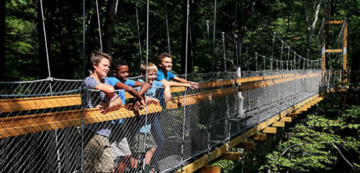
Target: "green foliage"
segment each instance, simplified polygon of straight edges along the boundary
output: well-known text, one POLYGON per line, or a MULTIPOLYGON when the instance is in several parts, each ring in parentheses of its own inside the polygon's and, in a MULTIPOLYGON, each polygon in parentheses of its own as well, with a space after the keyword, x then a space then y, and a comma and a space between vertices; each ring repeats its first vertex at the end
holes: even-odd
MULTIPOLYGON (((194 72, 224 71, 223 50, 221 32, 226 32, 225 47, 228 71, 236 69, 231 62, 238 64, 244 69, 254 70, 254 52, 268 56, 272 55, 272 37, 273 31, 301 55, 306 56, 306 47, 308 34, 306 18, 304 12, 306 8, 310 23, 314 20, 318 1, 300 0, 291 1, 281 0, 272 1, 268 0, 261 1, 247 0, 240 1, 232 0, 218 1, 216 18, 215 46, 213 50, 214 1, 190 1, 190 21, 191 45, 189 50, 193 58, 194 72), (240 51, 236 52, 235 44, 243 41, 241 55, 239 56, 240 51), (209 20, 210 26, 208 32, 206 20, 209 20), (245 49, 249 49, 246 56, 245 49)), ((6 16, 5 77, 10 80, 24 80, 44 77, 46 69, 46 63, 43 34, 38 0, 6 0, 6 16)), ((82 43, 82 21, 82 4, 76 1, 43 1, 44 13, 47 35, 51 70, 54 77, 61 78, 82 78, 82 43), (61 69, 70 69, 65 72, 61 69)), ((139 75, 139 64, 145 60, 146 16, 146 0, 125 0, 119 2, 116 15, 111 18, 114 22, 113 31, 111 39, 112 45, 109 53, 115 58, 122 58, 129 62, 131 75, 139 75), (135 6, 138 6, 139 32, 135 13, 135 6), (140 57, 139 43, 142 49, 140 57)), ((150 1, 149 50, 149 62, 156 62, 156 56, 161 52, 168 51, 168 40, 165 22, 166 14, 168 15, 169 31, 171 51, 174 56, 174 71, 180 73, 183 68, 185 46, 184 41, 185 35, 186 1, 150 1)), ((357 54, 357 44, 358 33, 360 21, 359 12, 359 0, 342 2, 341 1, 322 1, 321 8, 310 45, 310 59, 316 59, 320 58, 320 48, 321 38, 318 34, 322 18, 331 19, 343 19, 347 16, 349 21, 348 38, 348 58, 350 62, 357 54)), ((86 5, 86 46, 86 62, 90 53, 100 50, 100 42, 95 1, 89 1, 86 5)), ((100 18, 103 43, 104 48, 108 47, 105 37, 110 31, 105 27, 109 18, 107 5, 112 1, 99 1, 100 18)), ((328 30, 327 44, 330 48, 336 40, 339 29, 335 26, 328 30)), ((279 59, 281 54, 280 49, 280 41, 275 41, 274 57, 279 59)), ((341 68, 340 58, 330 58, 332 68, 341 68)), ((84 68, 89 70, 89 66, 87 62, 84 68)))
POLYGON ((352 157, 355 155, 360 155, 359 147, 360 143, 359 139, 360 135, 359 127, 360 107, 352 105, 345 105, 341 106, 341 95, 336 94, 332 96, 318 105, 317 111, 313 114, 308 115, 305 122, 297 124, 292 130, 292 135, 285 141, 279 144, 277 148, 274 151, 267 155, 267 162, 260 169, 260 171, 282 172, 292 170, 297 172, 322 171, 332 169, 335 162, 344 162, 347 169, 351 170, 354 163, 359 163, 360 161, 358 157, 352 157), (349 166, 345 161, 349 160, 353 165, 349 166), (339 155, 345 155, 343 157, 339 155))
POLYGON ((227 173, 233 172, 231 171, 235 168, 235 164, 237 164, 233 161, 229 160, 219 160, 219 161, 211 165, 216 166, 217 166, 221 168, 222 172, 227 173))

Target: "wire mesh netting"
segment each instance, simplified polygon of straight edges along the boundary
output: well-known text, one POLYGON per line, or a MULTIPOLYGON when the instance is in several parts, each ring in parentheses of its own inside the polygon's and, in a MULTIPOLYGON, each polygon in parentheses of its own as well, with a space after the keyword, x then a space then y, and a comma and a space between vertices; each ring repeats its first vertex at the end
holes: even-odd
MULTIPOLYGON (((48 79, 26 82, 0 82, 0 154, 4 157, 0 157, 0 172, 94 172, 101 170, 115 170, 115 172, 134 172, 154 170, 158 172, 168 172, 176 169, 207 153, 218 146, 223 144, 254 126, 306 99, 338 85, 340 78, 340 72, 326 72, 319 70, 284 70, 282 71, 246 71, 241 73, 241 78, 234 72, 195 74, 187 75, 188 79, 200 83, 201 89, 178 88, 172 91, 172 101, 164 102, 163 97, 163 88, 150 88, 154 91, 153 98, 147 97, 147 107, 142 110, 134 110, 132 96, 126 94, 126 104, 104 111, 97 107, 107 98, 104 94, 96 90, 92 90, 82 87, 83 80, 48 79)), ((116 90, 120 94, 123 90, 116 90)))

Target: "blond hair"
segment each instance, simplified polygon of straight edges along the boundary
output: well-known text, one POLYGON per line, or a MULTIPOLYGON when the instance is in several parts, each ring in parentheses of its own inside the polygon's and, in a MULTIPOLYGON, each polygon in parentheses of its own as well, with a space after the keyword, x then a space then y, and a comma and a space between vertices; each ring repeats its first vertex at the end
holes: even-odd
POLYGON ((105 53, 92 53, 91 56, 91 61, 92 65, 94 64, 98 65, 101 60, 104 59, 104 58, 109 60, 111 64, 112 59, 111 56, 105 53))
MULTIPOLYGON (((157 72, 158 69, 156 65, 150 62, 149 62, 147 67, 148 71, 148 72, 153 71, 157 72)), ((140 69, 142 74, 146 74, 146 64, 144 63, 145 64, 141 64, 140 69)))

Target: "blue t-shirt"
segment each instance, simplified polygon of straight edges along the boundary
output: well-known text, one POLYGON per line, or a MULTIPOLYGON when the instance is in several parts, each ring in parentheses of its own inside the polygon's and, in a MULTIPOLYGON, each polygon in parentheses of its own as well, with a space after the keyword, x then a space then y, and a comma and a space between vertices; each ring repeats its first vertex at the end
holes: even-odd
MULTIPOLYGON (((115 77, 110 77, 106 78, 106 79, 109 84, 110 85, 114 87, 115 87, 116 83, 120 82, 123 83, 115 77)), ((120 90, 118 94, 120 99, 122 100, 122 105, 125 105, 126 99, 125 94, 125 90, 120 90)), ((124 84, 128 85, 129 86, 134 87, 135 85, 135 81, 131 80, 126 80, 124 84)), ((119 123, 120 125, 123 121, 123 119, 119 119, 119 123)), ((115 121, 112 121, 113 124, 115 124, 115 121)))
MULTIPOLYGON (((146 96, 153 97, 151 98, 156 98, 156 91, 160 89, 161 86, 162 88, 163 84, 161 81, 154 81, 151 88, 150 88, 143 94, 146 96)), ((145 82, 144 80, 140 79, 137 81, 144 82, 145 82)))
POLYGON ((165 80, 169 81, 174 78, 175 78, 175 75, 170 71, 168 71, 166 77, 164 73, 160 68, 157 72, 157 80, 160 81, 164 79, 167 79, 165 80))
MULTIPOLYGON (((114 87, 115 87, 116 83, 120 82, 123 83, 115 77, 110 77, 106 78, 106 79, 109 84, 110 85, 114 87)), ((120 93, 118 94, 120 99, 122 100, 122 105, 125 105, 126 100, 125 96, 125 92, 126 91, 122 90, 118 92, 120 93)), ((129 80, 126 80, 124 84, 129 86, 134 87, 135 85, 135 81, 131 80, 127 79, 129 80)))
MULTIPOLYGON (((143 94, 146 96, 154 98, 158 98, 160 100, 160 104, 162 103, 164 99, 163 98, 163 90, 159 87, 163 87, 163 83, 160 81, 154 81, 151 88, 150 88, 143 94), (156 97, 156 92, 159 91, 158 93, 158 97, 156 97)), ((151 128, 151 124, 149 124, 141 127, 139 132, 142 133, 149 133, 151 128)), ((144 82, 145 82, 144 80, 140 79, 137 81, 144 82)), ((138 90, 140 90, 139 88, 138 90)))

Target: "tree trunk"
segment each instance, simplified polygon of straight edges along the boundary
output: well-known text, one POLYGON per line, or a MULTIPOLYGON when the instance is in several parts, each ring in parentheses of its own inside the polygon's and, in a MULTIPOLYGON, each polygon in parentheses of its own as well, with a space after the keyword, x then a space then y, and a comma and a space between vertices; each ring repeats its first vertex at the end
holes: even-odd
POLYGON ((330 18, 332 18, 333 17, 337 6, 337 0, 333 0, 331 1, 331 5, 330 18))
POLYGON ((309 19, 305 5, 304 6, 306 19, 308 28, 307 29, 307 49, 311 48, 310 47, 310 45, 312 38, 313 32, 315 28, 318 18, 318 16, 319 14, 322 1, 323 0, 319 0, 318 4, 316 8, 314 21, 313 22, 311 26, 310 23, 309 19))
POLYGON ((0 81, 6 80, 5 79, 5 73, 4 69, 5 59, 5 34, 6 28, 5 24, 6 8, 6 0, 1 0, 0 3, 0 63, 0 81))
POLYGON ((109 0, 107 1, 106 10, 106 17, 104 31, 105 33, 103 41, 103 52, 110 54, 112 54, 111 49, 112 49, 114 32, 114 28, 115 10, 115 6, 116 0, 109 0))
MULTIPOLYGON (((360 51, 359 47, 360 47, 360 38, 359 41, 359 42, 353 41, 352 47, 354 51, 355 52, 352 52, 351 70, 351 74, 353 72, 359 72, 360 68, 360 62, 359 57, 360 51), (359 48, 356 48, 357 47, 359 48)), ((354 73, 354 75, 351 75, 351 82, 353 83, 360 82, 359 80, 359 76, 355 75, 357 73, 354 73)), ((354 35, 357 36, 354 38, 359 38, 359 35, 358 34, 354 35)), ((349 51, 349 48, 348 49, 349 51)))

